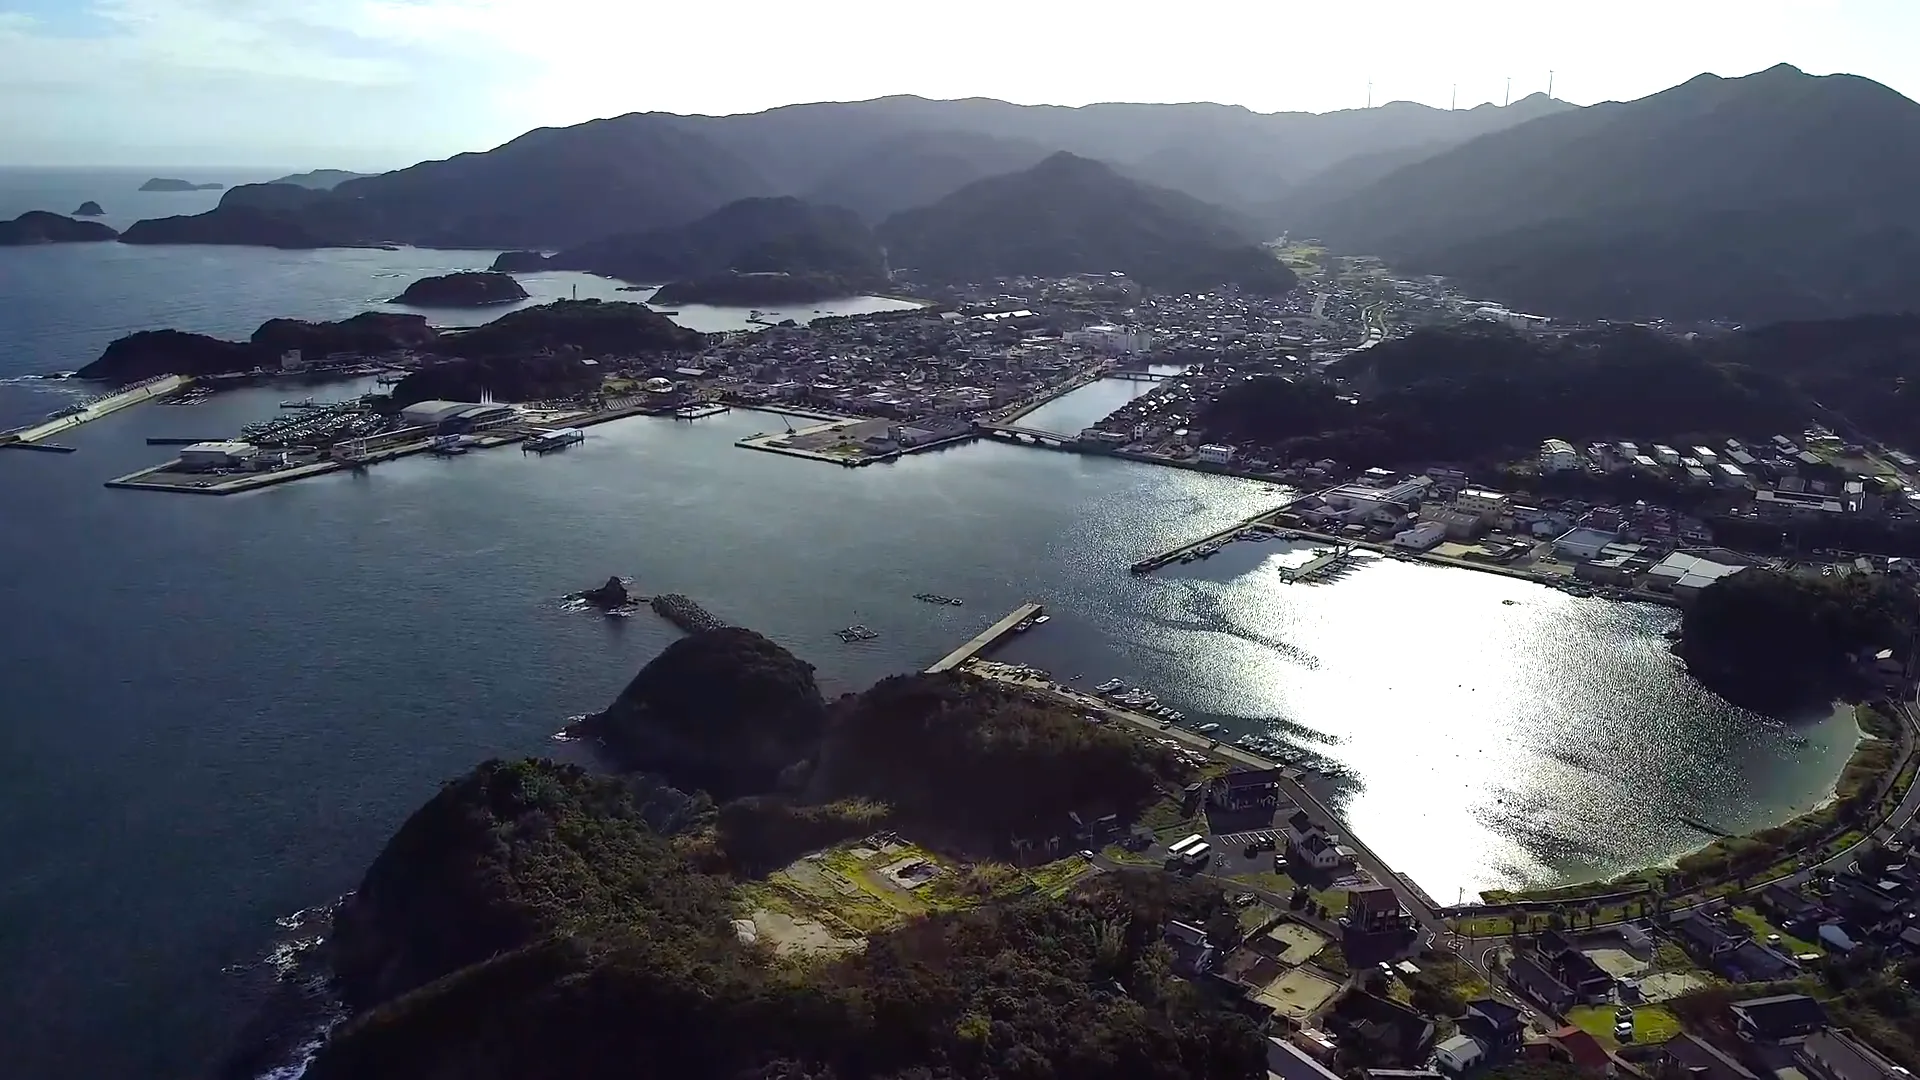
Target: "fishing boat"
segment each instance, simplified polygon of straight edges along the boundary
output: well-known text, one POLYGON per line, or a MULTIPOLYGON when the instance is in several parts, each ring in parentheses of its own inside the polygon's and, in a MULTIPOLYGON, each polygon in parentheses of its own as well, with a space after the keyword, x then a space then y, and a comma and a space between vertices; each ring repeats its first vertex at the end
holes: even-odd
POLYGON ((1207 734, 1220 730, 1221 724, 1210 722, 1202 724, 1195 728, 1196 733, 1207 734))

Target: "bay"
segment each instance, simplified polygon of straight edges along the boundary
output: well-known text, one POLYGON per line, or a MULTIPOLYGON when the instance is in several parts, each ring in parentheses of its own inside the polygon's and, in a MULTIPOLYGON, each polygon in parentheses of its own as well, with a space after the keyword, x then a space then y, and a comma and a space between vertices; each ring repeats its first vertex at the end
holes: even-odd
MULTIPOLYGON (((258 1002, 278 919, 349 890, 386 837, 439 784, 488 756, 578 752, 549 738, 570 716, 599 708, 676 633, 647 613, 616 620, 567 611, 559 597, 619 572, 647 591, 681 591, 812 661, 830 694, 923 666, 1023 599, 1044 601, 1055 617, 1000 654, 1090 681, 1123 676, 1195 718, 1288 738, 1339 776, 1350 824, 1443 903, 1486 886, 1582 879, 1669 858, 1702 842, 1681 815, 1739 832, 1823 800, 1857 735, 1846 715, 1782 724, 1733 709, 1686 679, 1658 639, 1673 612, 1579 598, 1485 574, 1379 560, 1318 586, 1280 582, 1284 545, 1233 544, 1213 559, 1134 578, 1130 561, 1277 503, 1273 485, 987 442, 850 471, 732 446, 777 420, 744 410, 694 423, 641 418, 591 429, 587 442, 545 458, 498 450, 446 461, 420 457, 220 500, 110 491, 100 483, 163 456, 145 437, 227 433, 273 412, 287 390, 260 386, 191 407, 136 407, 77 430, 75 455, 0 453, 0 586, 8 641, 0 659, 0 1001, 0 1059, 28 1077, 196 1076, 218 1061, 258 1002), (846 645, 831 631, 857 621, 881 631, 879 641, 846 645), (959 609, 914 601, 916 591, 964 597, 959 609)), ((406 275, 485 264, 491 252, 274 252, 91 245, 0 252, 1 410, 37 417, 60 390, 19 376, 83 363, 120 332, 160 325, 239 335, 271 316, 340 317, 397 292, 406 275)), ((1029 419, 1072 431, 1139 391, 1136 383, 1092 385, 1029 419)), ((532 275, 548 298, 599 281, 532 275)))

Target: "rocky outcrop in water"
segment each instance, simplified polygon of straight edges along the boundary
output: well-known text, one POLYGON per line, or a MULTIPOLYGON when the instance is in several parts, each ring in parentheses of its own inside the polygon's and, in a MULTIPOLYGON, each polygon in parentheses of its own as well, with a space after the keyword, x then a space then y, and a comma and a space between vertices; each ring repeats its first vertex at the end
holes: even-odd
POLYGON ((105 212, 98 202, 89 200, 82 203, 80 207, 73 212, 74 217, 88 217, 103 216, 105 212))
POLYGON ((604 584, 598 587, 572 594, 569 599, 581 601, 599 610, 609 612, 625 610, 636 605, 639 601, 629 593, 623 581, 617 576, 610 576, 604 584))

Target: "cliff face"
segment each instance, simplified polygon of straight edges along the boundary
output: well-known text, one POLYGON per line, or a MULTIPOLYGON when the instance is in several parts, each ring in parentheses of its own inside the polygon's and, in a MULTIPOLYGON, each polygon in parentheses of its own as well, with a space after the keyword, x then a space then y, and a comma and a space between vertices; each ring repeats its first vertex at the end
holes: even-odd
POLYGON ((457 272, 450 274, 425 278, 412 282, 393 303, 427 307, 464 307, 516 302, 530 296, 509 274, 494 272, 457 272))
POLYGON ((95 222, 85 222, 44 211, 29 211, 10 221, 0 223, 0 246, 18 246, 54 243, 95 242, 115 239, 119 234, 108 226, 95 222))
POLYGON ((641 670, 606 711, 591 720, 588 730, 602 738, 611 752, 629 767, 661 773, 678 786, 704 789, 720 799, 765 792, 777 787, 781 772, 813 754, 826 725, 826 709, 810 666, 761 635, 745 629, 727 628, 698 633, 675 642, 641 670))

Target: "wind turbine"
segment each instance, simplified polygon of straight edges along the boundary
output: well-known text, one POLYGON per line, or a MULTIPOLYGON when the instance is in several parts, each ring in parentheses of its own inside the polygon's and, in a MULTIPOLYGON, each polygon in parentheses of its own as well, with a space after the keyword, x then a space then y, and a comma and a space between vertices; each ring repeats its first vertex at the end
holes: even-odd
POLYGON ((1366 106, 1369 110, 1372 106, 1372 93, 1373 83, 1370 78, 1367 83, 1367 89, 1366 106))
POLYGON ((1503 107, 1510 105, 1511 89, 1511 75, 1506 78, 1506 90, 1503 99, 1503 107))
POLYGON ((1554 71, 1550 69, 1549 76, 1549 81, 1547 91, 1548 98, 1552 101, 1554 92, 1554 71))

